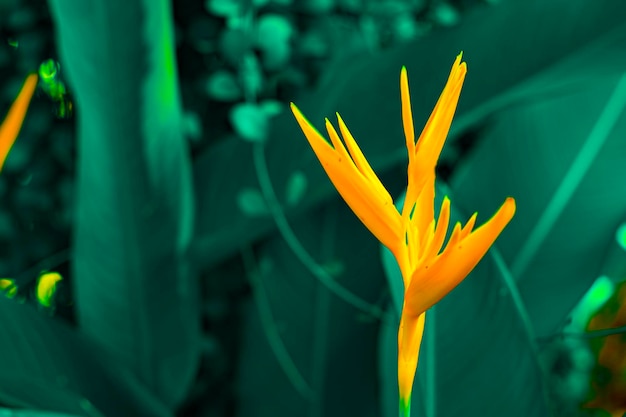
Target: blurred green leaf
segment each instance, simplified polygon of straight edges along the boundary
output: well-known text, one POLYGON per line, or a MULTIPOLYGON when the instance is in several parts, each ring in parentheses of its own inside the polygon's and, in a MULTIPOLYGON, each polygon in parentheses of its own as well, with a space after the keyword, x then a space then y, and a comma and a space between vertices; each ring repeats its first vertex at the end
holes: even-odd
POLYGON ((240 211, 248 216, 255 217, 268 215, 269 211, 264 198, 258 189, 247 188, 242 190, 241 190, 237 196, 237 200, 240 211))
POLYGON ((182 401, 196 375, 200 348, 200 322, 197 284, 186 255, 194 228, 194 200, 188 147, 184 138, 175 59, 173 26, 169 0, 143 1, 50 0, 51 11, 55 21, 62 64, 76 97, 76 103, 80 110, 78 124, 79 157, 77 170, 76 213, 73 246, 73 279, 77 318, 82 331, 115 354, 119 361, 132 369, 146 386, 171 409, 182 401))
POLYGON ((518 202, 515 222, 508 227, 507 239, 499 243, 504 259, 510 266, 537 329, 537 337, 549 337, 562 325, 567 314, 601 273, 610 246, 614 245, 615 233, 626 212, 626 196, 622 180, 626 177, 626 143, 623 136, 626 126, 626 58, 622 52, 626 39, 626 26, 608 38, 584 50, 578 55, 557 65, 531 80, 490 111, 490 116, 481 127, 480 143, 456 171, 451 183, 462 209, 489 212, 496 207, 503 194, 514 196, 518 202))
POLYGON ((243 56, 241 62, 238 61, 240 81, 244 92, 244 96, 248 102, 252 102, 256 101, 258 95, 264 85, 264 78, 257 58, 252 52, 246 52, 243 56))
POLYGON ((227 18, 239 16, 243 11, 243 6, 241 1, 237 0, 206 0, 205 5, 206 10, 210 13, 214 15, 227 18))
POLYGON ((235 67, 238 67, 244 58, 249 52, 252 45, 252 38, 249 31, 236 27, 230 28, 230 27, 221 32, 219 43, 221 56, 225 58, 228 63, 235 67))
POLYGON ((193 142, 197 142, 202 140, 203 132, 202 123, 197 113, 190 111, 183 113, 182 127, 185 137, 189 138, 193 142))
POLYGON ((256 44, 263 53, 263 62, 266 69, 275 70, 284 66, 289 60, 291 56, 291 49, 290 40, 294 30, 290 21, 284 16, 270 13, 260 17, 257 23, 256 30, 256 44))
POLYGON ((242 92, 235 75, 228 71, 216 71, 207 78, 206 89, 208 94, 211 99, 221 101, 236 101, 242 97, 242 92))
MULTIPOLYGON (((379 413, 375 406, 376 390, 376 340, 379 323, 376 319, 362 320, 362 312, 336 296, 315 276, 320 273, 307 268, 294 253, 295 249, 279 235, 261 244, 257 253, 245 255, 248 275, 254 294, 254 303, 245 306, 241 350, 236 382, 240 400, 237 416, 269 417, 297 415, 334 417, 340 416, 378 417, 379 413)), ((375 255, 378 243, 359 222, 343 202, 337 201, 294 224, 294 232, 303 248, 316 263, 316 267, 331 275, 333 281, 364 300, 376 300, 385 284, 379 259, 375 255)))
POLYGON ((454 6, 447 2, 443 1, 438 1, 430 13, 433 20, 437 23, 444 26, 452 26, 457 24, 461 21, 461 16, 454 6))
MULTIPOLYGON (((373 56, 359 57, 350 56, 327 64, 324 78, 316 91, 299 98, 293 98, 311 121, 323 131, 323 120, 339 110, 377 173, 382 174, 407 163, 402 130, 398 83, 400 68, 406 65, 413 94, 413 113, 418 131, 424 125, 440 93, 455 55, 463 49, 468 65, 468 74, 447 148, 463 131, 476 126, 507 100, 525 83, 558 63, 571 61, 584 48, 618 30, 623 30, 623 15, 626 10, 626 3, 617 3, 613 0, 556 0, 548 2, 531 2, 510 0, 493 7, 484 7, 466 15, 461 25, 434 31, 427 37, 373 56)), ((211 213, 199 217, 198 236, 193 251, 198 260, 208 266, 231 254, 244 242, 250 242, 274 229, 273 222, 240 217, 235 206, 237 190, 256 184, 251 152, 247 144, 230 142, 209 150, 199 157, 194 168, 198 187, 199 213, 211 213), (240 164, 231 164, 231 155, 237 155, 240 164)), ((306 210, 338 195, 323 171, 290 113, 286 112, 273 119, 266 151, 270 175, 277 189, 284 189, 289 173, 299 168, 307 176, 311 190, 295 210, 306 210)), ((405 179, 391 186, 397 190, 406 186, 405 179)))
POLYGON ((274 117, 283 112, 286 106, 282 102, 275 100, 264 100, 259 103, 259 106, 264 113, 270 118, 274 117))
POLYGON ((618 245, 622 250, 626 251, 626 223, 622 223, 617 230, 616 235, 616 241, 618 245))
POLYGON ((307 180, 305 175, 300 171, 296 171, 291 173, 290 177, 287 183, 285 200, 287 204, 291 206, 298 204, 306 192, 307 188, 307 180))
POLYGON ((81 334, 52 318, 37 312, 33 306, 19 303, 0 296, 0 316, 11 318, 0 323, 0 350, 2 354, 2 371, 0 375, 0 404, 6 407, 41 409, 87 417, 118 416, 136 417, 141 415, 166 417, 171 415, 161 400, 146 390, 133 373, 119 364, 114 356, 81 334))
POLYGON ((280 43, 287 43, 293 34, 294 30, 290 21, 284 15, 269 13, 261 16, 258 20, 256 28, 257 33, 256 42, 263 49, 270 49, 280 43))
POLYGON ((230 121, 236 133, 243 139, 250 142, 264 142, 267 138, 269 121, 267 115, 260 106, 255 103, 250 103, 242 102, 233 106, 230 112, 230 121))

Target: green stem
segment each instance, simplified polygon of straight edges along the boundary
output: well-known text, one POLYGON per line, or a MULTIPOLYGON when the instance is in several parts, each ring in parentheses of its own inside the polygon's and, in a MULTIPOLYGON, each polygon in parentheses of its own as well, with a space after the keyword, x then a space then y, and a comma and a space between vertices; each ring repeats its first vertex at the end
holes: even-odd
POLYGON ((410 397, 405 401, 401 398, 400 397, 399 404, 399 417, 410 417, 410 405, 411 405, 410 401, 410 397))

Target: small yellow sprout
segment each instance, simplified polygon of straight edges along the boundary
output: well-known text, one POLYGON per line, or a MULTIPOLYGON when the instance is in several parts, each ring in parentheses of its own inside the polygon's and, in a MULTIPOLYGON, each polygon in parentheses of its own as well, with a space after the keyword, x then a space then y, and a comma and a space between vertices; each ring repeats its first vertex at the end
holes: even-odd
POLYGON ((56 291, 56 286, 59 281, 62 280, 62 276, 56 272, 43 272, 38 279, 36 293, 37 299, 40 304, 45 307, 51 307, 52 305, 54 295, 56 291))
POLYGON ((8 297, 9 298, 14 298, 17 293, 18 288, 13 279, 5 278, 1 278, 0 281, 0 291, 4 293, 4 295, 8 297))

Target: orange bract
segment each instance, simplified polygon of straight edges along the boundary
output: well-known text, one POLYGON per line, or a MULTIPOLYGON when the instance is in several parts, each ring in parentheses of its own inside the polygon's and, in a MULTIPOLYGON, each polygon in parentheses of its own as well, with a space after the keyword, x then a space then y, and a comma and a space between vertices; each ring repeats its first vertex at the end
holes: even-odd
POLYGON ((490 220, 474 230, 476 212, 463 227, 457 222, 446 247, 442 250, 449 223, 450 201, 446 195, 443 201, 438 218, 434 218, 435 168, 454 115, 467 69, 461 54, 455 60, 446 85, 416 144, 414 131, 406 69, 401 70, 401 95, 403 124, 409 158, 407 191, 401 213, 396 210, 389 194, 371 168, 340 116, 337 114, 340 131, 345 142, 345 147, 331 123, 326 118, 326 128, 331 139, 332 147, 312 126, 292 102, 291 107, 297 121, 333 184, 346 202, 362 222, 394 255, 400 267, 405 287, 405 294, 398 336, 398 376, 401 412, 407 416, 410 411, 410 398, 425 321, 425 311, 439 301, 462 281, 482 258, 515 213, 515 200, 508 198, 490 220))
POLYGON ((33 94, 37 85, 37 74, 30 74, 27 78, 18 96, 12 105, 5 119, 0 127, 0 170, 1 170, 8 154, 19 133, 33 94))

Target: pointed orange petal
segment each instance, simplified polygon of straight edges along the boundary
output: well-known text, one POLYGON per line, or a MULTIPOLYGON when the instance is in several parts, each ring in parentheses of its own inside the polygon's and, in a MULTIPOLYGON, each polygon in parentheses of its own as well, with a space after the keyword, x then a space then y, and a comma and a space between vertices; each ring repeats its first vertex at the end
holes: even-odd
POLYGON ((461 62, 462 54, 459 54, 453 65, 445 87, 436 104, 416 144, 414 142, 413 125, 407 76, 405 67, 401 73, 401 87, 402 113, 406 144, 409 155, 408 178, 408 186, 404 205, 401 217, 406 218, 414 202, 417 204, 416 211, 420 217, 417 222, 418 227, 422 228, 426 227, 434 216, 434 208, 432 203, 434 199, 435 167, 444 144, 451 125, 467 70, 466 62, 461 62))
POLYGON ((405 305, 415 314, 425 311, 439 301, 463 280, 479 262, 504 228, 512 218, 515 212, 515 200, 509 197, 490 220, 474 231, 465 238, 455 243, 452 238, 442 253, 431 263, 425 262, 414 272, 410 285, 405 294, 405 305))
POLYGON ((469 235, 472 231, 477 217, 477 212, 475 212, 470 218, 464 227, 463 227, 459 236, 459 239, 463 239, 469 235))
MULTIPOLYGON (((298 108, 292 102, 291 109, 309 143, 323 167, 332 183, 348 205, 365 226, 387 247, 396 255, 404 240, 400 215, 394 206, 390 195, 380 182, 377 177, 375 181, 359 169, 342 144, 333 126, 328 122, 326 126, 335 149, 325 140, 302 114, 298 108)), ((362 167, 365 159, 357 146, 352 146, 351 151, 362 167)))
POLYGON ((453 65, 446 85, 424 129, 417 142, 416 151, 420 161, 429 165, 435 166, 449 130, 458 102, 461 90, 467 70, 466 62, 461 62, 462 57, 462 53, 457 56, 453 65))
POLYGON ((0 127, 0 170, 1 170, 8 154, 19 133, 30 102, 36 88, 38 79, 36 74, 31 74, 26 79, 17 98, 12 105, 5 119, 0 127))
POLYGON ((376 191, 378 196, 382 197, 384 204, 389 204, 393 205, 392 199, 388 192, 374 172, 351 133, 345 124, 338 112, 337 115, 339 128, 350 155, 358 169, 365 177, 376 191))
POLYGON ((400 87, 401 91, 401 100, 402 118, 406 144, 408 155, 408 167, 407 171, 408 177, 408 184, 402 211, 402 217, 406 220, 412 210, 419 193, 424 186, 427 178, 419 175, 416 172, 415 149, 416 151, 414 127, 411 106, 407 72, 404 66, 401 71, 400 87))
POLYGON ((408 150, 409 162, 410 164, 414 157, 415 151, 415 137, 409 89, 407 72, 405 67, 403 65, 401 72, 400 88, 401 90, 401 106, 403 126, 404 130, 407 150, 408 150))
MULTIPOLYGON (((413 113, 411 110, 411 96, 409 93, 409 82, 405 67, 402 67, 400 74, 400 98, 402 105, 402 125, 404 128, 404 137, 406 141, 406 146, 409 156, 409 166, 415 165, 415 130, 413 126, 413 113)), ((407 217, 411 209, 410 205, 417 197, 416 191, 419 184, 414 183, 412 189, 407 190, 406 196, 404 200, 404 205, 402 209, 402 217, 407 217), (410 204, 406 204, 408 200, 410 204)))
POLYGON ((419 356, 419 352, 423 335, 425 322, 425 312, 417 316, 413 316, 406 314, 403 308, 398 335, 398 380, 400 401, 402 405, 407 406, 410 404, 411 393, 419 356))

